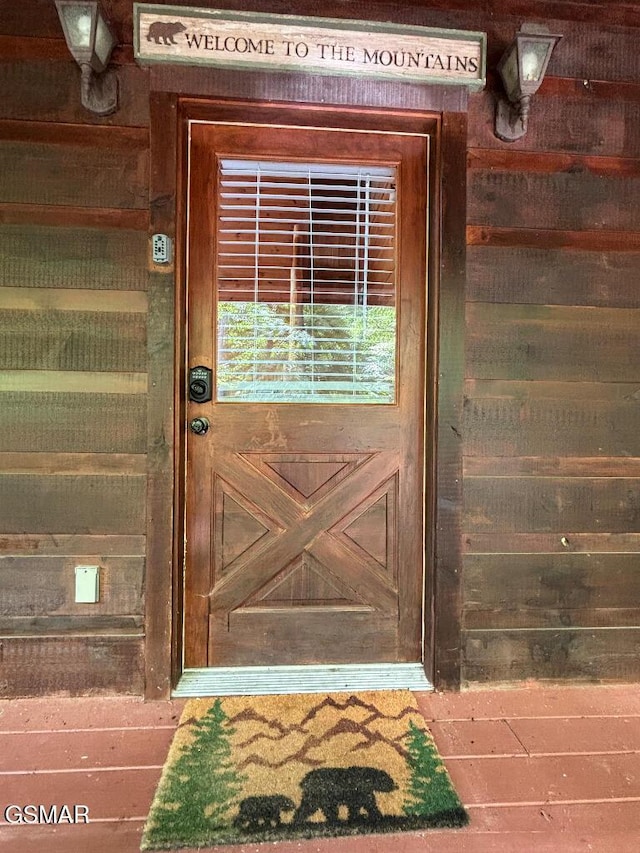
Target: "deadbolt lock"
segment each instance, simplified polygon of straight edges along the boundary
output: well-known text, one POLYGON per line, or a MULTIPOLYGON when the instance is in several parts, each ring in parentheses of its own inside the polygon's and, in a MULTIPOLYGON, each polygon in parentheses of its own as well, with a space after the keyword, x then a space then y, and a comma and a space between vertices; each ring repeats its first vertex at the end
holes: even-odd
POLYGON ((212 373, 211 369, 201 365, 197 365, 189 370, 189 401, 200 403, 209 402, 212 398, 212 373))

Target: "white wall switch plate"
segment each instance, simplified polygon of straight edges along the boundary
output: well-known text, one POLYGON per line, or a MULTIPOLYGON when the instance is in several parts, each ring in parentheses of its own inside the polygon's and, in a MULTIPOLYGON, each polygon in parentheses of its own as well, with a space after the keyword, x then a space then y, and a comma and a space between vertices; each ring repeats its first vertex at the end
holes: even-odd
POLYGON ((99 566, 75 566, 75 603, 95 603, 99 601, 99 566))

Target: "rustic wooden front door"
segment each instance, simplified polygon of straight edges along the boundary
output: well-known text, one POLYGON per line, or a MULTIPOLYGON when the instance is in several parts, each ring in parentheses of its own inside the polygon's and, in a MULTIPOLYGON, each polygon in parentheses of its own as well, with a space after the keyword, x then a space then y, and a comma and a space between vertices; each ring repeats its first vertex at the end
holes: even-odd
POLYGON ((187 263, 188 366, 212 369, 211 401, 187 403, 185 634, 185 667, 420 661, 423 632, 425 336, 428 138, 415 134, 194 122, 190 134, 187 263))

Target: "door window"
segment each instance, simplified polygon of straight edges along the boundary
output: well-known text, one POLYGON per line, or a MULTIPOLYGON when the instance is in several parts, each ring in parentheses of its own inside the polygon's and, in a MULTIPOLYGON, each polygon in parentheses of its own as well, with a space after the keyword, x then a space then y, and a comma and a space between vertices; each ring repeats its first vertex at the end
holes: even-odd
POLYGON ((223 402, 395 403, 396 391, 396 167, 390 166, 264 161, 221 158, 218 162, 218 189, 216 227, 217 339, 216 400, 223 402))

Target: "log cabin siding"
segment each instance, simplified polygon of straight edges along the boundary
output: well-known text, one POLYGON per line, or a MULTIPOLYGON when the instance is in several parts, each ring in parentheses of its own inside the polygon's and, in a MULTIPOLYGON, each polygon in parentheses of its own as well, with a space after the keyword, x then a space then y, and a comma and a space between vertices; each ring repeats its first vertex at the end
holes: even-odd
POLYGON ((469 143, 467 318, 464 417, 464 477, 463 684, 529 679, 634 680, 640 676, 640 553, 640 472, 637 427, 640 412, 639 191, 638 127, 640 99, 637 30, 601 29, 558 21, 549 25, 566 36, 552 59, 551 75, 534 99, 528 135, 511 146, 502 144, 492 133, 493 101, 489 91, 471 99, 469 143))
MULTIPOLYGON (((462 0, 427 4, 416 2, 327 3, 323 15, 488 31, 490 72, 523 18, 541 21, 565 36, 553 57, 547 79, 533 101, 528 134, 509 146, 493 135, 495 76, 490 73, 487 91, 470 96, 468 117, 459 121, 459 95, 444 89, 441 108, 467 135, 467 272, 464 392, 460 432, 463 453, 462 582, 458 586, 456 566, 447 566, 435 590, 459 606, 463 634, 441 625, 435 638, 450 657, 448 683, 472 684, 530 679, 631 680, 640 677, 640 367, 638 335, 640 328, 640 10, 626 3, 488 0, 475 12, 462 0)), ((158 602, 166 593, 171 559, 173 394, 174 278, 148 269, 148 231, 174 232, 176 94, 206 95, 234 81, 234 96, 256 97, 252 73, 219 72, 213 84, 191 69, 155 68, 153 85, 132 59, 131 3, 113 0, 105 4, 116 25, 120 108, 106 119, 88 114, 79 103, 79 71, 66 50, 52 1, 27 0, 0 8, 0 247, 0 691, 7 696, 60 692, 142 692, 151 672, 158 696, 167 692, 172 599, 144 614, 145 593, 158 602), (101 564, 103 595, 98 606, 73 603, 73 565, 101 564)), ((310 1, 227 2, 223 6, 313 16, 318 6, 310 1)), ((454 459, 439 467, 443 505, 461 503, 454 459)), ((336 94, 326 77, 301 81, 299 100, 325 102, 336 94)), ((366 82, 363 103, 386 105, 390 87, 366 82)), ((421 109, 420 87, 407 86, 407 107, 421 109)), ((358 102, 358 81, 343 80, 344 99, 358 102)))
POLYGON ((59 41, 36 44, 34 39, 4 38, 0 69, 3 98, 0 107, 0 246, 0 581, 1 691, 7 696, 47 693, 142 692, 144 684, 144 637, 145 507, 147 435, 147 258, 149 118, 147 74, 133 65, 119 67, 121 108, 113 118, 96 120, 79 105, 78 70, 59 41), (74 565, 100 564, 100 601, 94 605, 74 603, 74 565))

